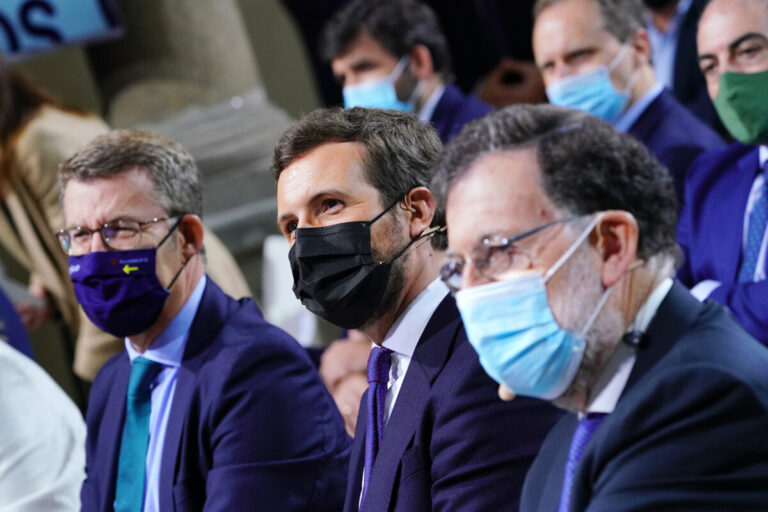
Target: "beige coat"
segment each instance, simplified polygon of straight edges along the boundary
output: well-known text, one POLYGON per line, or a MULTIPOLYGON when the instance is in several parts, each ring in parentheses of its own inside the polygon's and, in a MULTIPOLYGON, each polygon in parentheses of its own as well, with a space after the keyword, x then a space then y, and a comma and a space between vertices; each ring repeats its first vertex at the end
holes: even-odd
MULTIPOLYGON (((124 347, 123 341, 101 331, 88 320, 77 303, 67 271, 67 257, 60 249, 54 233, 63 227, 63 216, 58 197, 57 171, 60 164, 95 137, 108 131, 107 125, 97 118, 70 113, 53 107, 43 107, 38 115, 28 123, 18 136, 10 168, 11 179, 2 192, 5 208, 0 211, 0 241, 9 253, 30 271, 31 279, 40 282, 50 294, 57 309, 72 332, 77 334, 74 367, 75 373, 86 380, 92 380, 105 361, 124 347)), ((233 257, 213 233, 206 229, 204 236, 208 275, 232 297, 250 296, 251 292, 233 257)))

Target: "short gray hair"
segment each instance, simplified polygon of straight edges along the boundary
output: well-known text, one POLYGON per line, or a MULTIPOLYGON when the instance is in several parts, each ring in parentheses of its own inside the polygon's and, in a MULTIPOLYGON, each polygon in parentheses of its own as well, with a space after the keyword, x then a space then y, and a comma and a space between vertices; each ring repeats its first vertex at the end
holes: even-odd
POLYGON ((639 225, 638 255, 647 261, 656 256, 669 256, 677 261, 680 256, 675 237, 677 218, 676 198, 671 174, 643 145, 631 136, 617 131, 609 124, 583 112, 550 105, 515 105, 495 112, 466 126, 462 133, 449 144, 436 166, 432 186, 440 208, 444 210, 448 194, 452 188, 471 168, 476 161, 486 154, 527 148, 534 149, 539 165, 542 188, 545 194, 562 213, 573 215, 586 215, 607 210, 622 210, 633 214, 639 225))
MULTIPOLYGON (((604 28, 621 42, 625 43, 629 41, 639 29, 645 27, 644 9, 640 0, 591 0, 597 7, 601 15, 604 28)), ((537 19, 544 10, 566 0, 537 0, 534 6, 534 19, 537 19)))
POLYGON ((65 187, 70 180, 87 182, 111 177, 134 168, 146 171, 153 183, 156 195, 155 199, 168 215, 195 214, 202 217, 202 203, 201 174, 193 158, 179 143, 155 134, 132 130, 114 130, 93 140, 85 147, 63 163, 59 172, 59 187, 60 197, 63 201, 65 187))

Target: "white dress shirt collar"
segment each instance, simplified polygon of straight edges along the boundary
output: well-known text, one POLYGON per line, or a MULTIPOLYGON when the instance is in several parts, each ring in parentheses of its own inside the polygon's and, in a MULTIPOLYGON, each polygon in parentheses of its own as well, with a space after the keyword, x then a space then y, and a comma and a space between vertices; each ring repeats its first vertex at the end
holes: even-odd
POLYGON ((429 122, 432 118, 437 105, 439 101, 442 97, 445 90, 445 85, 439 85, 433 92, 418 113, 419 119, 424 122, 429 122))
POLYGON ((398 354, 411 358, 423 332, 436 309, 449 292, 447 287, 439 277, 428 285, 406 308, 390 328, 381 345, 398 354))
POLYGON ((763 145, 759 147, 759 164, 761 168, 765 168, 766 161, 767 163, 768 161, 768 145, 763 145))
POLYGON ((656 82, 651 89, 631 105, 623 112, 619 116, 613 123, 614 127, 619 131, 623 133, 627 133, 655 99, 662 93, 664 86, 660 82, 656 82))
POLYGON ((141 356, 165 366, 180 367, 189 332, 201 300, 207 279, 205 274, 199 281, 192 293, 180 311, 144 353, 139 353, 131 344, 126 337, 125 346, 131 362, 137 357, 141 356))
MULTIPOLYGON (((613 353, 609 358, 591 393, 586 410, 587 413, 612 413, 616 406, 629 378, 636 359, 636 350, 620 341, 613 353)), ((659 284, 649 296, 645 303, 638 311, 627 332, 645 332, 661 304, 673 286, 672 278, 666 278, 659 284)))

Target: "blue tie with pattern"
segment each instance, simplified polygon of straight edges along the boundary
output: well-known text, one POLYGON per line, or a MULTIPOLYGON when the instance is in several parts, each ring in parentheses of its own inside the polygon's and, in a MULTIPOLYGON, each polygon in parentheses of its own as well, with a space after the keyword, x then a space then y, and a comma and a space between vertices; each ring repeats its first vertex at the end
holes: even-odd
POLYGON ((115 499, 114 506, 115 512, 141 512, 143 507, 146 461, 146 457, 149 439, 149 423, 151 408, 151 385, 157 375, 163 368, 162 364, 138 356, 132 363, 127 395, 125 423, 124 421, 118 466, 115 499))
POLYGON ((367 397, 367 419, 365 445, 365 456, 361 502, 366 493, 373 465, 379 448, 381 435, 384 427, 385 403, 392 351, 386 348, 377 346, 372 349, 368 359, 367 374, 369 385, 367 397))
MULTIPOLYGON (((766 178, 759 197, 755 202, 749 217, 745 247, 741 265, 739 271, 738 282, 743 283, 754 281, 755 271, 756 271, 763 239, 768 225, 768 172, 764 169, 763 174, 766 178)), ((768 169, 768 161, 764 167, 768 169)))
POLYGON ((605 418, 606 414, 600 413, 591 413, 579 421, 573 436, 566 464, 560 502, 558 512, 568 512, 574 476, 576 468, 585 448, 592 436, 605 418))

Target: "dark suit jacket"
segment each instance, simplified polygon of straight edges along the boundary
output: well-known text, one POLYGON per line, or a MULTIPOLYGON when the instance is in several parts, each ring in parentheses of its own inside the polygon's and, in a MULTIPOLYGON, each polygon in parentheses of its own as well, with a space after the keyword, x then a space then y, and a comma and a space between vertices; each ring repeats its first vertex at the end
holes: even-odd
POLYGON ((442 96, 436 106, 430 121, 437 131, 442 141, 446 143, 458 135, 463 127, 469 122, 484 116, 492 111, 492 107, 472 95, 466 95, 455 85, 449 84, 445 88, 442 96))
POLYGON ((680 102, 706 124, 719 133, 724 133, 717 113, 708 94, 705 81, 698 63, 698 55, 696 38, 699 18, 709 0, 694 0, 680 27, 677 49, 675 55, 673 81, 673 93, 680 102))
POLYGON ((705 280, 714 280, 723 283, 708 297, 728 307, 742 327, 764 344, 768 344, 768 281, 753 283, 738 283, 737 278, 742 256, 742 241, 745 212, 749 194, 755 178, 760 171, 759 166, 758 148, 736 143, 729 146, 705 153, 692 165, 686 184, 686 205, 679 221, 677 238, 684 255, 684 262, 678 273, 678 278, 689 287, 705 280))
MULTIPOLYGON (((544 437, 561 413, 545 402, 521 397, 511 402, 502 402, 497 395, 497 384, 486 375, 466 337, 454 299, 449 296, 444 299, 432 316, 415 350, 390 418, 385 428, 362 510, 367 512, 390 511, 414 512, 435 510, 454 511, 516 510, 523 478, 544 437)), ((353 446, 344 512, 358 511, 364 459, 366 411, 364 394, 362 401, 353 446)))
POLYGON ((703 152, 725 144, 722 140, 711 128, 695 117, 677 101, 669 90, 664 89, 659 95, 646 109, 629 129, 629 133, 642 142, 659 161, 668 168, 674 180, 678 203, 678 210, 682 207, 684 199, 683 193, 686 173, 694 160, 703 152))
MULTIPOLYGON (((338 412, 302 348, 284 332, 266 322, 251 299, 233 300, 209 279, 189 335, 174 394, 164 445, 160 481, 160 511, 232 511, 251 510, 284 512, 313 510, 338 511, 342 506, 349 451, 349 440, 338 412)), ((99 373, 93 385, 87 414, 86 477, 81 494, 83 512, 111 511, 114 499, 117 464, 125 407, 125 398, 130 369, 129 357, 124 351, 111 359, 99 373)))
MULTIPOLYGON (((638 511, 765 510, 768 502, 768 445, 765 441, 768 421, 768 352, 734 323, 721 307, 711 302, 701 304, 677 282, 662 303, 647 332, 647 338, 639 350, 634 368, 614 412, 607 416, 585 448, 575 472, 570 511, 638 511)), ((557 510, 568 451, 577 421, 575 414, 569 414, 550 433, 525 482, 521 512, 557 510)))

